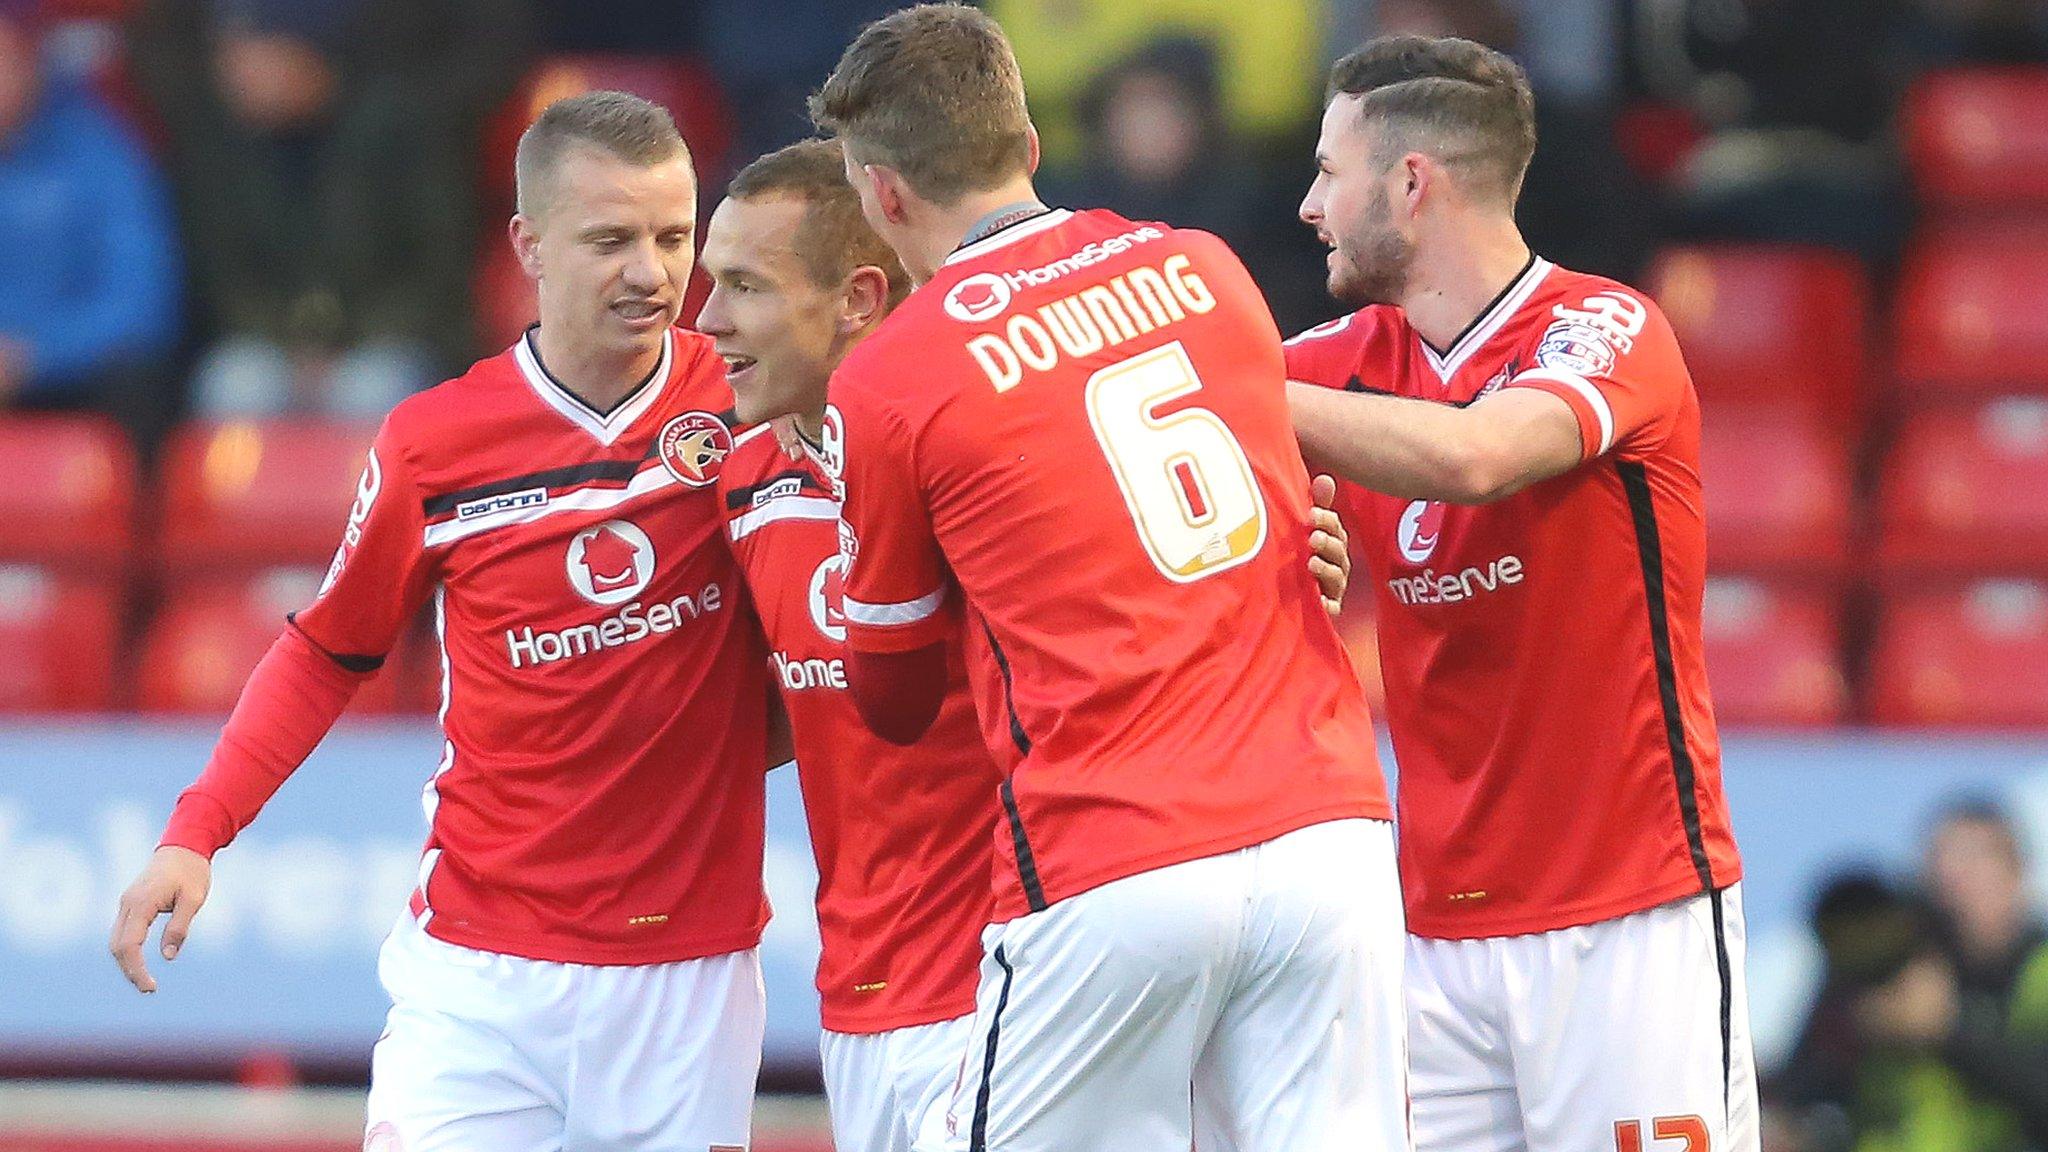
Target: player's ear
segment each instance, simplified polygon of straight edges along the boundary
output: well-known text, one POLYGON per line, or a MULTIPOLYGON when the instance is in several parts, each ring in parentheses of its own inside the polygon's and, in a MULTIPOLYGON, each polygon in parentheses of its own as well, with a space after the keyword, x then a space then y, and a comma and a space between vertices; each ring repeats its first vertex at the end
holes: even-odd
POLYGON ((509 222, 508 235, 521 268, 530 279, 538 280, 541 274, 541 261, 538 247, 539 233, 533 222, 523 214, 515 214, 509 222))
POLYGON ((863 174, 870 180, 876 196, 877 205, 887 221, 892 224, 900 225, 906 222, 908 214, 909 189, 900 174, 884 165, 867 164, 862 166, 863 174))
POLYGON ((850 274, 844 288, 838 328, 841 336, 851 336, 862 332, 882 319, 888 310, 889 288, 887 275, 880 267, 862 264, 850 274))
POLYGON ((1437 173, 1433 162, 1423 154, 1410 152, 1402 158, 1400 169, 1402 186, 1401 195, 1411 215, 1419 211, 1422 198, 1430 191, 1437 173))
POLYGON ((1036 175, 1041 161, 1041 143, 1039 135, 1034 124, 1027 121, 1027 136, 1029 147, 1027 172, 1036 175))

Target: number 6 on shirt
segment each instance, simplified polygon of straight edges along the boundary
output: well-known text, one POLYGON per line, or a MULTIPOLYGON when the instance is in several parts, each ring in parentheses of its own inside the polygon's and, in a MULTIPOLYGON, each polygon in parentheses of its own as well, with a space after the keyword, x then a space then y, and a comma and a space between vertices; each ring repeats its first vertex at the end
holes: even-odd
POLYGON ((1171 582, 1188 583, 1232 568, 1256 556, 1266 539, 1267 511, 1243 447, 1222 420, 1206 407, 1187 407, 1164 417, 1153 415, 1159 407, 1200 390, 1202 384, 1182 344, 1177 341, 1096 372, 1086 384, 1085 399, 1092 430, 1112 470, 1138 534, 1156 568, 1171 582))

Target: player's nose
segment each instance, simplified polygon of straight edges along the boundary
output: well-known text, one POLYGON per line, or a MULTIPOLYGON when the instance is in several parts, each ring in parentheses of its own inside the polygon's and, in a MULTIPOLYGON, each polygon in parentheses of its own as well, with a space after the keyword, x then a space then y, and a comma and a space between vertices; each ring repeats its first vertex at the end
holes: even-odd
POLYGON ((632 246, 621 269, 621 279, 628 289, 644 295, 650 295, 662 288, 667 279, 667 270, 655 245, 650 242, 632 246))
POLYGON ((696 325, 699 331, 711 336, 730 335, 733 329, 728 313, 727 292, 715 284, 700 309, 696 325))

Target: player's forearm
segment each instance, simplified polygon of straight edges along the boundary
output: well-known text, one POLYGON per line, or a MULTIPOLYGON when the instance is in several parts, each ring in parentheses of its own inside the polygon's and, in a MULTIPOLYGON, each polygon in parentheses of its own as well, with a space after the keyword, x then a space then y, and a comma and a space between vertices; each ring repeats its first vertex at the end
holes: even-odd
POLYGON ((1344 392, 1292 382, 1287 386, 1295 428, 1303 453, 1311 463, 1372 490, 1400 498, 1440 500, 1457 503, 1481 503, 1492 498, 1493 479, 1461 426, 1463 413, 1456 409, 1406 398, 1344 392))
POLYGON ((159 846, 183 847, 210 857, 250 822, 280 786, 312 752, 343 711, 366 675, 346 670, 312 645, 296 628, 286 628, 251 675, 199 780, 181 794, 159 846))

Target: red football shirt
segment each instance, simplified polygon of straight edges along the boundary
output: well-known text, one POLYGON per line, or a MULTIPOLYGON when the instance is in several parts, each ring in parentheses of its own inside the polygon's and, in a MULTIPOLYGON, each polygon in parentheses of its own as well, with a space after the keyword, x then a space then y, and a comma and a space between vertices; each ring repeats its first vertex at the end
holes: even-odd
POLYGON ((1388 814, 1365 702, 1307 569, 1308 480, 1289 425, 1280 342, 1262 298, 1232 252, 1213 236, 1094 213, 1052 211, 962 248, 845 361, 831 384, 844 442, 825 445, 845 484, 848 645, 860 651, 905 651, 943 640, 961 626, 961 593, 993 659, 970 661, 1004 780, 998 836, 998 918, 1008 918, 1128 875, 1256 844, 1319 821, 1388 814))
POLYGON ((1698 467, 1699 405, 1670 327, 1653 303, 1627 286, 1535 261, 1445 354, 1426 346, 1397 309, 1377 306, 1300 334, 1287 347, 1289 376, 1310 383, 1464 405, 1499 387, 1536 387, 1561 397, 1578 417, 1585 462, 1575 469, 1484 507, 1401 500, 1351 487, 1346 498, 1375 583, 1388 714, 1399 770, 1400 855, 1410 931, 1427 936, 1462 938, 1539 932, 1595 922, 1734 883, 1741 874, 1720 781, 1718 743, 1703 662, 1700 623, 1706 547, 1698 467))
POLYGON ((654 376, 607 415, 593 411, 547 375, 528 338, 461 377, 401 402, 380 430, 340 547, 319 598, 295 618, 306 638, 343 661, 373 662, 386 654, 425 599, 435 598, 443 653, 443 753, 423 796, 430 829, 412 908, 430 934, 451 943, 543 960, 597 964, 662 963, 754 947, 767 917, 762 885, 767 660, 723 533, 717 473, 731 445, 724 368, 707 337, 675 329, 654 376))
POLYGON ((730 538, 765 631, 794 739, 799 780, 819 874, 817 909, 822 948, 817 974, 823 1026, 841 1033, 871 1033, 958 1018, 975 1010, 981 931, 990 920, 990 845, 985 831, 996 813, 999 775, 982 743, 961 662, 937 721, 917 744, 906 747, 884 742, 867 729, 845 687, 843 559, 838 544, 839 505, 828 478, 813 461, 792 462, 764 427, 742 436, 718 477, 730 538))

